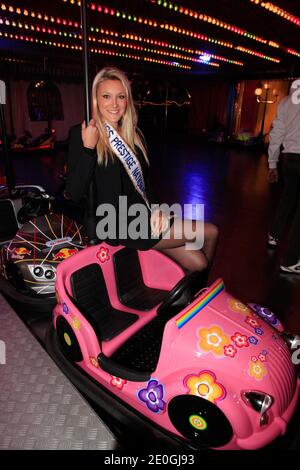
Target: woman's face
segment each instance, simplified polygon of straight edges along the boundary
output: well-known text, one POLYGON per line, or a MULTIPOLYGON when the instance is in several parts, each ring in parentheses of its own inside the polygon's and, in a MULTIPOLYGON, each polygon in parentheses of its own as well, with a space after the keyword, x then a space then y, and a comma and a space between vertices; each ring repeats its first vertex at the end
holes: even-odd
POLYGON ((114 127, 117 127, 118 123, 125 113, 127 105, 127 100, 125 90, 120 80, 105 80, 99 84, 97 92, 97 97, 98 107, 101 115, 106 122, 114 127))

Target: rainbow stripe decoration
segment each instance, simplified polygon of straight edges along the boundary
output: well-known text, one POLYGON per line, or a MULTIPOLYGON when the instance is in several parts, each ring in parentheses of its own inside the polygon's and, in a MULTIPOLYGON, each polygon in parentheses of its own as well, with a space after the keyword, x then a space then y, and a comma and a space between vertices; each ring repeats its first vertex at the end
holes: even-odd
POLYGON ((207 293, 198 303, 194 305, 186 312, 180 317, 176 320, 176 324, 179 330, 181 328, 189 321, 200 311, 225 288, 224 284, 222 280, 219 280, 216 284, 214 288, 207 293))

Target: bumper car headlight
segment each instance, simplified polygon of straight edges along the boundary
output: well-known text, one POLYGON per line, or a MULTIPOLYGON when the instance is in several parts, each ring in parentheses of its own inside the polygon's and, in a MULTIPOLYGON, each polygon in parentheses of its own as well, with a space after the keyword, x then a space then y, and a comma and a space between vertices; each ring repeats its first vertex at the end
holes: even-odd
POLYGON ((258 391, 243 391, 241 394, 243 400, 246 405, 250 407, 256 411, 260 414, 260 426, 264 426, 264 425, 268 424, 268 417, 267 412, 271 407, 275 399, 271 395, 258 391))

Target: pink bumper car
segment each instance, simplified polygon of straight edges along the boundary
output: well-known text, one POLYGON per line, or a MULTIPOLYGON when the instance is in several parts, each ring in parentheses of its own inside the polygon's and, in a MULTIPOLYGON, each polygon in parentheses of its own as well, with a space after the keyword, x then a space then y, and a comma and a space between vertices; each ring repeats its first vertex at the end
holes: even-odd
POLYGON ((193 448, 236 449, 256 449, 266 445, 285 432, 298 402, 299 384, 290 351, 294 338, 285 334, 281 324, 271 312, 256 305, 248 306, 231 296, 220 278, 207 288, 201 272, 185 275, 176 263, 157 251, 137 251, 122 247, 113 247, 103 243, 84 249, 58 265, 56 283, 57 303, 53 313, 54 335, 65 357, 112 395, 169 435, 193 448))

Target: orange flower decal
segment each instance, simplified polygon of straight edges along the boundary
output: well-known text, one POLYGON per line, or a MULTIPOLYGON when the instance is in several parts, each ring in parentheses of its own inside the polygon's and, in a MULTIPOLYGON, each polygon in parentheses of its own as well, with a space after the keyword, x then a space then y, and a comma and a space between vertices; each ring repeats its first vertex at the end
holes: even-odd
POLYGON ((190 375, 184 378, 184 383, 185 387, 189 390, 188 394, 198 396, 203 398, 214 403, 225 398, 226 392, 224 386, 216 381, 216 375, 210 371, 204 370, 199 373, 199 375, 190 375))
POLYGON ((255 361, 251 360, 249 364, 249 367, 248 374, 252 377, 259 381, 263 379, 263 378, 267 373, 267 371, 263 363, 259 360, 255 361))
POLYGON ((228 302, 231 309, 232 310, 235 312, 245 315, 250 315, 250 317, 253 313, 251 309, 247 306, 238 300, 232 297, 233 298, 228 299, 228 302))
POLYGON ((198 335, 200 338, 198 345, 201 350, 205 352, 211 352, 217 356, 222 356, 224 353, 224 346, 229 344, 231 342, 229 337, 225 335, 223 330, 218 326, 213 326, 210 328, 202 328, 198 330, 198 335))
POLYGON ((94 367, 99 368, 99 364, 97 358, 90 356, 89 358, 90 362, 94 367))

